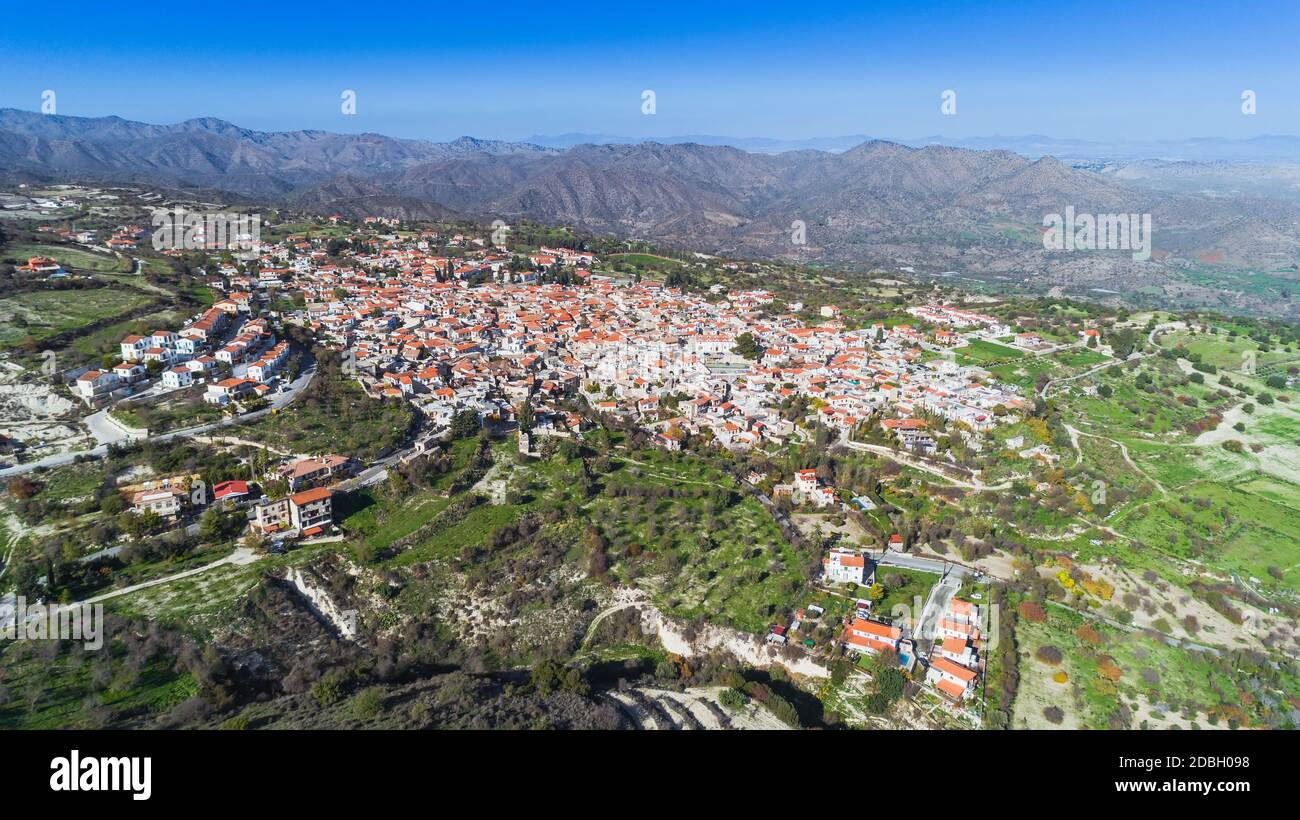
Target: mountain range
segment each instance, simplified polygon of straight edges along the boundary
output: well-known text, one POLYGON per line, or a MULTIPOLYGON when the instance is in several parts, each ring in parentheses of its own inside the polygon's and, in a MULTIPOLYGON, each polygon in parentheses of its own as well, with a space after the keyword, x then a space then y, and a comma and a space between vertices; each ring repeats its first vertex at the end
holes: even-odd
MULTIPOLYGON (((1068 289, 1131 290, 1166 286, 1179 266, 1208 264, 1277 272, 1287 280, 1300 256, 1300 203, 1267 197, 1214 195, 1129 184, 1133 175, 1072 166, 1051 156, 1027 157, 1015 152, 869 140, 840 151, 798 150, 762 154, 724 145, 646 142, 554 146, 463 138, 444 143, 322 131, 257 132, 209 117, 164 126, 107 118, 54 116, 0 109, 0 172, 4 178, 112 182, 214 189, 325 213, 435 219, 456 215, 511 220, 525 218, 719 253, 971 273, 1045 283, 1068 289), (1046 214, 1063 213, 1068 205, 1080 213, 1152 214, 1155 254, 1145 262, 1119 251, 1066 254, 1045 251, 1039 238, 1046 214), (805 226, 806 243, 795 242, 799 222, 805 226)), ((1192 282, 1175 282, 1183 296, 1214 290, 1192 282)))
MULTIPOLYGON (((1288 135, 1264 135, 1251 138, 1228 138, 1212 137, 1156 140, 1091 140, 1059 138, 1043 135, 996 135, 958 138, 939 135, 898 138, 855 134, 851 135, 797 139, 695 135, 656 137, 654 141, 669 144, 691 143, 734 147, 757 153, 777 153, 799 150, 845 151, 867 141, 884 140, 912 147, 942 146, 982 150, 1009 150, 1032 159, 1050 155, 1071 163, 1120 163, 1150 160, 1170 162, 1221 163, 1293 163, 1300 160, 1300 137, 1288 135)), ((644 142, 646 138, 603 134, 567 133, 558 135, 536 135, 528 137, 525 142, 545 147, 563 149, 582 144, 633 144, 644 142)))

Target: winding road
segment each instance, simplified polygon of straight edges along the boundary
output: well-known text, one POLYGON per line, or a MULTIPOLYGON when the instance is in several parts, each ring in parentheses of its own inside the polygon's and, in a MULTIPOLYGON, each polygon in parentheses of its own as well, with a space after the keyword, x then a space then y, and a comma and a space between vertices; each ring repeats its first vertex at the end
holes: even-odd
MULTIPOLYGON (((1091 375, 1112 365, 1147 357, 1155 354, 1155 350, 1134 354, 1125 360, 1113 358, 1083 372, 1070 376, 1049 380, 1039 392, 1040 398, 1046 399, 1052 388, 1059 384, 1074 381, 1091 375)), ((1155 336, 1160 333, 1169 330, 1185 329, 1186 325, 1181 321, 1158 324, 1148 333, 1147 344, 1152 347, 1158 349, 1155 340, 1155 336)))
MULTIPOLYGON (((108 418, 108 408, 86 417, 85 421, 98 442, 97 446, 88 450, 60 453, 31 462, 0 469, 0 476, 9 476, 23 474, 41 467, 54 467, 72 463, 80 456, 96 458, 106 455, 110 446, 139 438, 129 433, 122 426, 108 418)), ((314 361, 290 384, 288 390, 271 394, 268 399, 268 407, 249 413, 220 420, 212 423, 147 437, 150 441, 164 441, 195 436, 226 427, 254 421, 284 407, 296 399, 310 382, 316 371, 316 365, 314 361)))

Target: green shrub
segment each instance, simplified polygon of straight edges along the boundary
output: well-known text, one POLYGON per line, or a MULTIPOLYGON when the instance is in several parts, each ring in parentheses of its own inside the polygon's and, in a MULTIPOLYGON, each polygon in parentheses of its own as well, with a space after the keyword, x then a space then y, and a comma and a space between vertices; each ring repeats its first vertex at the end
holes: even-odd
POLYGON ((733 688, 728 688, 721 692, 719 696, 719 700, 722 705, 732 709, 741 709, 748 703, 749 699, 747 695, 739 689, 733 688))

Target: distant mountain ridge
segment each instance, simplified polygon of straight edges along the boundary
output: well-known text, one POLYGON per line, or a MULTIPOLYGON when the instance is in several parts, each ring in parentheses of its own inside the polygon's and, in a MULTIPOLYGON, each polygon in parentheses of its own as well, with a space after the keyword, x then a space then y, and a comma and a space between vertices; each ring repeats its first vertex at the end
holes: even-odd
POLYGON ((196 118, 172 125, 154 125, 113 117, 87 118, 0 109, 0 168, 10 172, 49 173, 81 173, 98 179, 192 185, 221 188, 252 196, 277 196, 336 175, 363 169, 373 172, 391 171, 449 157, 471 154, 546 153, 550 148, 467 137, 445 143, 392 138, 377 134, 341 134, 323 131, 263 132, 250 130, 216 118, 196 118))
POLYGON ((691 143, 734 147, 757 153, 775 153, 804 150, 840 152, 870 141, 887 141, 912 147, 942 146, 982 150, 1009 150, 1032 159, 1049 155, 1072 162, 1117 162, 1147 160, 1198 162, 1300 162, 1300 136, 1282 135, 1265 135, 1249 138, 1224 138, 1214 137, 1160 140, 1118 140, 1104 141, 1058 138, 1042 135, 997 135, 959 138, 937 135, 897 138, 862 134, 794 139, 692 135, 646 138, 599 134, 569 133, 557 135, 536 135, 528 137, 524 142, 562 150, 581 144, 634 144, 649 141, 671 144, 691 143))
POLYGON ((1182 267, 1204 263, 1270 271, 1292 278, 1300 252, 1300 203, 1252 196, 1223 196, 1124 184, 1139 173, 1074 167, 1049 155, 1032 159, 1015 152, 869 140, 839 152, 811 150, 759 153, 722 145, 690 143, 582 144, 566 148, 466 138, 444 143, 317 131, 259 132, 207 117, 164 127, 112 118, 91 119, 4 110, 0 112, 0 175, 26 174, 70 181, 111 181, 217 189, 319 212, 432 219, 455 215, 512 220, 526 218, 712 252, 877 266, 906 266, 1111 290, 1134 290, 1168 278, 1162 260, 1182 267), (1140 262, 1126 252, 1053 254, 1039 240, 1045 216, 1070 207, 1081 213, 1152 214, 1154 259, 1140 262), (802 222, 807 243, 795 243, 802 222))

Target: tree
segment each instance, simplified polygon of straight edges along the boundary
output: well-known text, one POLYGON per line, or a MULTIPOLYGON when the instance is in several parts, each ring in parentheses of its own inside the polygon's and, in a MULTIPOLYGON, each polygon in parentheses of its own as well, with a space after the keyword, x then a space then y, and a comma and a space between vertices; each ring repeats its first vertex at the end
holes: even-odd
POLYGON ((1045 645, 1038 648, 1035 655, 1042 662, 1049 665, 1057 665, 1063 660, 1063 656, 1060 650, 1055 646, 1045 645))
POLYGON ((1135 331, 1131 328, 1126 327, 1114 331, 1109 334, 1109 341, 1115 356, 1121 359, 1125 359, 1133 352, 1136 340, 1135 331))
POLYGON ((215 541, 219 539, 222 531, 222 526, 221 515, 215 507, 210 507, 203 512, 200 518, 199 527, 199 535, 206 541, 215 541))
POLYGON ((39 592, 39 579, 42 573, 36 562, 21 559, 16 565, 15 574, 15 591, 18 596, 29 598, 35 598, 39 592))
POLYGON ((843 684, 847 680, 851 667, 849 662, 845 658, 840 658, 833 662, 831 669, 831 681, 832 685, 837 687, 843 684))
POLYGON ((1037 623, 1044 621, 1046 617, 1046 613, 1042 606, 1032 601, 1024 601, 1018 606, 1017 610, 1020 617, 1024 618, 1028 621, 1037 623))
POLYGON ((107 515, 111 516, 115 516, 121 513, 125 508, 125 501, 121 495, 116 492, 112 492, 104 497, 100 502, 100 510, 107 515))
POLYGON ((733 352, 748 360, 757 360, 761 358, 762 352, 752 333, 746 332, 736 336, 736 343, 733 348, 733 352))
POLYGON ((450 425, 450 432, 453 438, 466 438, 477 435, 482 426, 477 411, 471 410, 465 410, 456 414, 453 418, 450 425))
POLYGON ((516 409, 516 419, 520 431, 526 433, 532 431, 534 420, 534 412, 529 400, 526 398, 521 401, 516 409))

